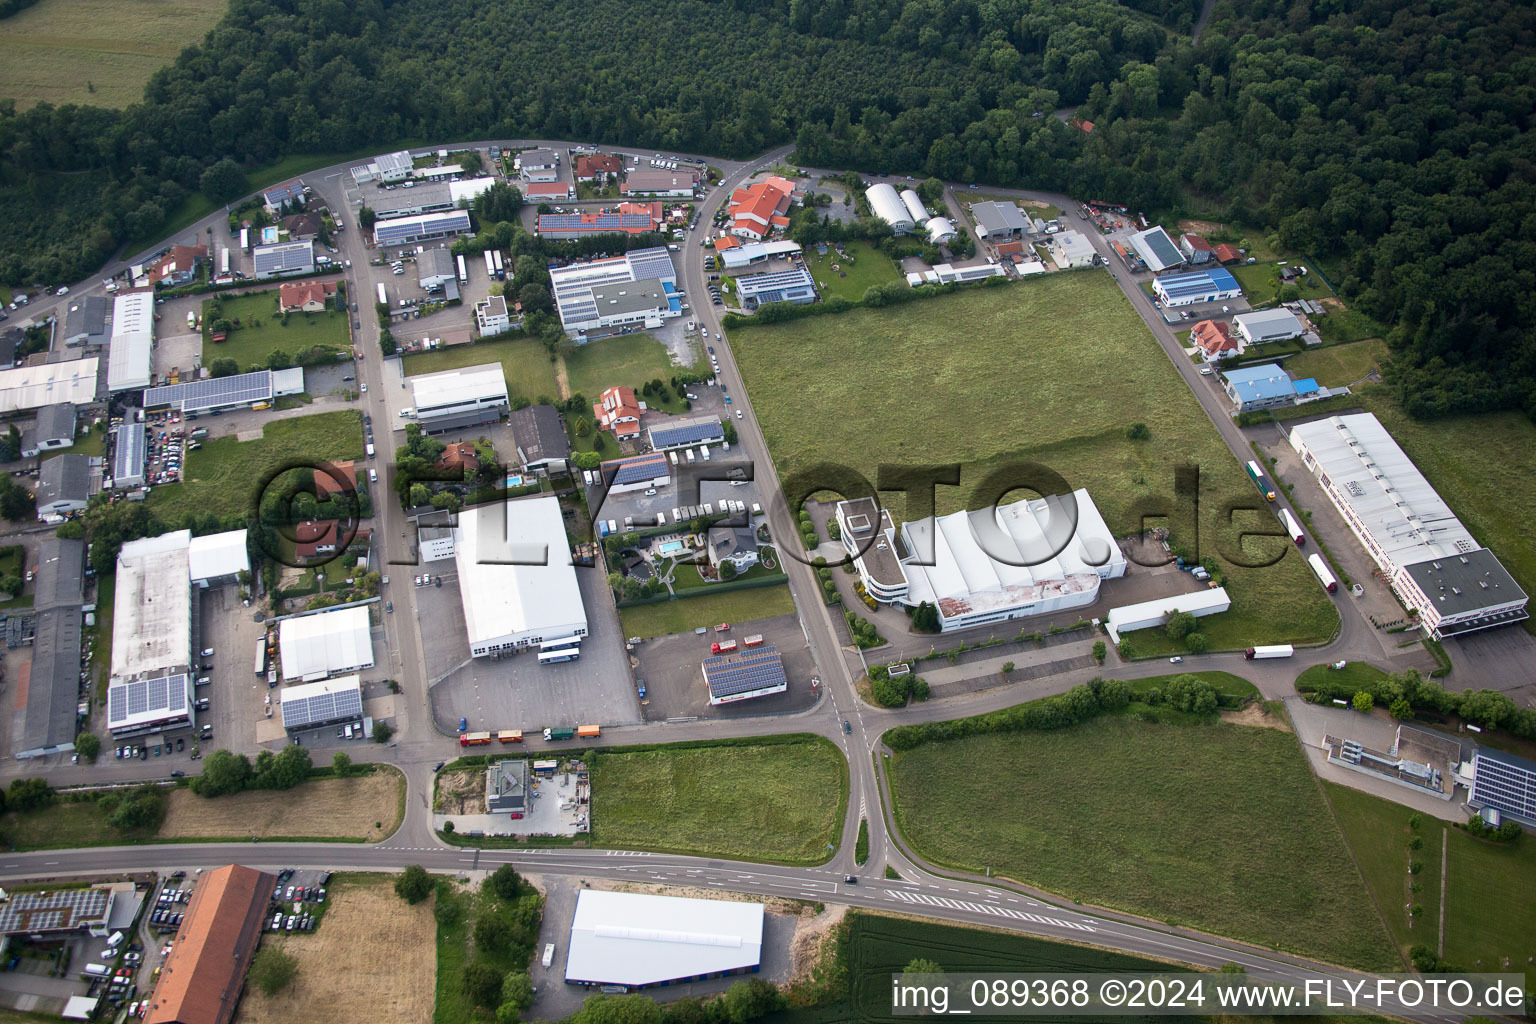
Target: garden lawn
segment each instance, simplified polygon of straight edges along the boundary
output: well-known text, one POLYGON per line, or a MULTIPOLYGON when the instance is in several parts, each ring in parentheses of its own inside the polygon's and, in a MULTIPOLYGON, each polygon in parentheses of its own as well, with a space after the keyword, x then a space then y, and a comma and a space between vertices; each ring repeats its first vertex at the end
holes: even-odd
POLYGON ((619 612, 625 635, 647 638, 689 631, 725 621, 744 622, 790 614, 796 610, 787 586, 766 586, 692 596, 654 603, 620 608, 619 612))
POLYGON ((638 391, 647 382, 653 379, 668 381, 675 371, 666 346, 645 334, 631 334, 596 340, 580 346, 567 346, 562 350, 566 377, 571 393, 580 393, 595 402, 602 391, 610 386, 628 386, 638 391))
POLYGON ((266 367, 268 357, 273 351, 282 350, 292 358, 314 346, 322 346, 340 352, 349 352, 351 346, 347 312, 332 310, 316 313, 291 313, 284 325, 277 312, 278 291, 274 290, 221 297, 222 317, 233 322, 237 317, 244 326, 231 330, 226 341, 217 343, 207 340, 213 317, 210 310, 213 300, 204 300, 202 313, 204 322, 203 362, 207 365, 220 358, 234 358, 242 372, 266 367), (260 326, 249 326, 254 317, 260 326))
MULTIPOLYGON (((1016 461, 1036 462, 1059 474, 1070 488, 1086 487, 1116 536, 1140 530, 1142 511, 1174 506, 1174 468, 1190 461, 1200 469, 1200 554, 1218 557, 1235 610, 1200 621, 1213 649, 1229 649, 1261 643, 1325 642, 1337 627, 1338 614, 1313 580, 1304 560, 1283 537, 1243 540, 1240 555, 1267 567, 1240 568, 1228 556, 1240 530, 1279 529, 1264 508, 1226 519, 1221 507, 1230 498, 1251 509, 1259 504, 1246 477, 1169 361, 1108 274, 1072 272, 895 306, 736 329, 730 338, 775 463, 784 478, 822 462, 849 466, 874 483, 881 462, 908 466, 960 463, 962 486, 937 488, 939 514, 983 506, 996 498, 979 486, 988 474, 1016 461), (1123 432, 1133 421, 1147 424, 1151 439, 1129 442, 1123 432)), ((897 522, 907 518, 899 492, 882 495, 897 522)), ((1189 523, 1175 522, 1176 540, 1191 541, 1189 523)), ((1131 636, 1156 654, 1144 633, 1131 636)))
POLYGON ((1337 387, 1352 384, 1360 380, 1373 370, 1380 370, 1390 360, 1386 343, 1374 338, 1358 342, 1307 349, 1285 361, 1285 367, 1296 378, 1314 377, 1323 387, 1337 387))
POLYGON ((1212 724, 1158 724, 1127 715, 1101 718, 1061 731, 985 735, 923 745, 892 756, 889 769, 899 825, 921 857, 977 873, 985 869, 1078 900, 1362 968, 1381 969, 1398 965, 1384 927, 1348 857, 1342 836, 1293 736, 1281 730, 1212 724), (984 787, 986 814, 956 791, 984 787))
POLYGON ((558 392, 554 363, 542 343, 532 338, 513 338, 455 346, 404 356, 404 373, 409 376, 490 363, 501 363, 507 384, 509 397, 515 408, 521 399, 531 403, 551 402, 556 399, 558 392))
POLYGON ((182 483, 155 487, 147 500, 151 508, 163 519, 173 521, 183 513, 227 515, 250 513, 256 509, 262 484, 283 467, 363 458, 363 441, 359 413, 345 410, 297 418, 266 421, 261 439, 242 442, 231 436, 205 439, 202 450, 187 452, 186 475, 182 483))
POLYGON ((846 243, 845 249, 855 259, 850 263, 842 260, 834 248, 829 247, 825 256, 818 256, 814 249, 806 253, 805 265, 812 275, 823 298, 840 297, 853 302, 861 302, 868 287, 901 279, 901 272, 892 260, 867 242, 857 241, 846 243), (834 264, 838 265, 846 277, 831 269, 834 264))
POLYGON ((780 742, 688 746, 672 745, 632 751, 601 751, 590 758, 593 801, 593 843, 598 846, 658 849, 679 853, 790 863, 821 863, 829 857, 828 844, 837 841, 846 794, 846 766, 836 746, 823 738, 802 735, 780 742))

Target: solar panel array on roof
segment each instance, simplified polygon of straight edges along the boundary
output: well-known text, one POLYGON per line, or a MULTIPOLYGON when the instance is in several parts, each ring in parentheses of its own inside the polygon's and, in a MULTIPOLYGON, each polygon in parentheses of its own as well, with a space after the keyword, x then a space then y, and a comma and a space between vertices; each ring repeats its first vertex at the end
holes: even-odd
POLYGON ((296 695, 301 691, 310 691, 312 687, 296 687, 284 697, 281 707, 284 728, 290 730, 362 716, 363 706, 359 687, 354 683, 340 688, 323 688, 305 695, 296 695))
POLYGON ((704 661, 703 670, 713 699, 788 684, 780 656, 774 647, 766 646, 741 653, 712 657, 704 661))
POLYGON ((119 425, 114 431, 113 481, 118 486, 134 486, 142 482, 146 451, 146 432, 144 423, 132 422, 119 425))
POLYGON ((55 889, 44 892, 18 892, 0 910, 0 933, 33 932, 76 928, 105 920, 112 893, 104 888, 55 889))
POLYGON ((651 428, 649 432, 653 449, 669 448, 721 440, 725 436, 719 419, 711 418, 677 423, 669 427, 651 428))
POLYGON ((658 454, 623 461, 619 464, 611 482, 612 486, 620 486, 631 483, 653 480, 669 476, 668 462, 666 458, 658 454))
POLYGON ((272 371, 264 370, 227 377, 202 379, 148 389, 145 393, 145 408, 171 406, 185 412, 192 412, 269 401, 273 394, 272 371))
POLYGON ((183 716, 188 712, 187 690, 188 677, 185 673, 130 681, 112 685, 108 695, 109 728, 123 729, 154 721, 183 716))
POLYGON ((580 214, 543 214, 538 217, 538 229, 539 233, 559 232, 603 233, 608 232, 644 232, 654 229, 654 223, 648 214, 601 214, 584 216, 580 214))
POLYGON ((307 241, 282 243, 266 246, 259 246, 253 250, 254 274, 258 279, 288 273, 305 273, 314 269, 313 243, 307 241))
POLYGON ((1483 750, 1479 750, 1475 757, 1475 774, 1469 801, 1475 807, 1491 807, 1527 823, 1536 824, 1536 763, 1517 756, 1483 750))
POLYGON ((652 279, 670 281, 676 281, 676 271, 668 251, 662 247, 654 247, 635 251, 628 254, 633 279, 637 281, 652 279))
POLYGON ((425 238, 470 231, 470 217, 468 211, 457 210, 440 213, 378 221, 373 228, 377 244, 382 246, 406 243, 425 238))

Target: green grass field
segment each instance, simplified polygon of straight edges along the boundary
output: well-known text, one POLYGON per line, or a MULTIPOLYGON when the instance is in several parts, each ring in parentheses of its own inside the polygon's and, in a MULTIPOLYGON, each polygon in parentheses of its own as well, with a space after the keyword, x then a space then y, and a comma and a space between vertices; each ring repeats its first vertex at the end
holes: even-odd
POLYGON ((1386 333, 1387 327, 1363 312, 1352 309, 1335 309, 1324 316, 1317 318, 1316 324, 1320 338, 1327 344, 1349 343, 1379 337, 1386 333))
POLYGON ((142 99, 144 86, 155 71, 171 62, 183 48, 201 40, 229 8, 226 0, 140 0, 130 5, 117 0, 44 0, 0 22, 0 98, 15 99, 18 110, 46 101, 58 105, 74 103, 119 109, 142 99))
POLYGON ((644 333, 603 339, 580 346, 565 346, 562 356, 571 393, 579 393, 594 401, 605 388, 612 386, 628 386, 638 390, 645 383, 653 379, 669 380, 675 371, 666 346, 644 333))
POLYGON ((1385 342, 1379 339, 1369 339, 1363 341, 1308 349, 1286 359, 1283 366, 1296 378, 1314 377, 1324 387, 1336 387, 1348 385, 1360 380, 1374 369, 1380 370, 1389 360, 1389 353, 1385 342))
POLYGON ((530 338, 514 338, 448 347, 428 352, 407 354, 404 358, 404 371, 407 376, 498 362, 502 365, 510 397, 515 405, 520 398, 535 403, 555 400, 558 396, 555 367, 542 343, 530 338))
POLYGON ((433 1017, 434 1024, 487 1024, 495 1019, 494 1015, 475 1004, 464 991, 463 968, 473 960, 489 961, 501 975, 514 970, 526 971, 530 965, 536 934, 523 939, 515 938, 502 949, 482 948, 472 941, 475 922, 481 916, 515 913, 512 908, 524 903, 537 904, 540 910, 531 916, 536 923, 542 913, 542 897, 524 880, 517 900, 510 903, 501 900, 485 886, 472 888, 457 885, 451 878, 437 877, 434 910, 437 920, 436 943, 436 987, 433 1017), (457 912, 446 910, 444 903, 456 905, 457 912))
POLYGON ((208 439, 201 450, 188 453, 183 483, 154 488, 147 501, 157 514, 171 520, 183 513, 243 514, 256 508, 261 483, 282 467, 290 465, 363 458, 363 444, 360 414, 345 410, 265 423, 262 439, 242 442, 231 436, 208 439))
POLYGON ((1324 783, 1324 790, 1392 938, 1406 961, 1409 948, 1420 943, 1436 949, 1440 893, 1442 834, 1448 826, 1437 819, 1423 815, 1418 833, 1424 846, 1412 856, 1424 864, 1424 869, 1411 880, 1407 870, 1409 855, 1406 844, 1415 833, 1408 827, 1411 808, 1335 783, 1324 783), (1404 907, 1417 902, 1425 909, 1418 919, 1411 918, 1404 907), (1410 891, 1410 881, 1420 884, 1420 892, 1410 891))
POLYGON ((1297 678, 1298 689, 1305 683, 1327 684, 1332 685, 1344 684, 1363 687, 1373 684, 1388 674, 1366 662, 1348 662, 1343 670, 1334 670, 1327 664, 1314 665, 1303 671, 1297 678))
MULTIPOLYGON (((889 309, 861 310, 778 325, 737 328, 731 339, 781 477, 823 462, 850 466, 874 483, 879 465, 961 464, 961 486, 937 488, 940 515, 996 499, 978 486, 989 474, 1017 461, 1038 462, 1063 477, 1068 487, 1086 487, 1114 533, 1125 536, 1141 528, 1141 512, 1156 503, 1174 504, 1174 469, 1188 461, 1200 468, 1200 553, 1219 556, 1235 611, 1201 620, 1213 648, 1237 648, 1256 642, 1320 642, 1332 635, 1338 615, 1313 581, 1304 560, 1283 537, 1247 539, 1239 548, 1245 559, 1278 561, 1264 568, 1239 568, 1224 552, 1240 529, 1278 529, 1268 511, 1241 513, 1229 522, 1221 507, 1230 498, 1252 507, 1258 501, 1246 477, 1173 367, 1107 274, 1057 274, 1005 287, 964 292, 889 309), (1123 429, 1135 421, 1148 425, 1150 440, 1127 441, 1123 429)), ((899 493, 882 495, 897 522, 906 517, 899 493)), ((1131 633, 1136 649, 1158 654, 1157 639, 1131 633)), ((1187 537, 1188 524, 1172 524, 1187 537)))
POLYGON ((846 766, 836 746, 821 737, 799 736, 788 742, 656 747, 633 751, 604 751, 591 756, 593 844, 600 846, 658 849, 681 853, 787 863, 821 863, 831 856, 826 844, 837 842, 847 790, 846 766))
POLYGON ((649 638, 687 631, 725 621, 744 622, 793 613, 795 608, 787 585, 731 591, 621 608, 619 612, 625 635, 649 638))
POLYGON ((233 322, 237 317, 243 325, 230 331, 225 342, 216 343, 206 340, 213 317, 210 313, 211 299, 203 302, 204 335, 203 358, 205 366, 220 358, 234 358, 243 372, 253 368, 265 368, 267 358, 273 351, 282 350, 292 357, 314 346, 323 346, 342 352, 349 351, 351 346, 347 312, 333 310, 316 313, 291 313, 285 325, 277 313, 278 290, 266 291, 223 297, 221 303, 223 317, 233 322))
POLYGON ((1060 731, 975 736, 901 751, 888 762, 899 824, 917 852, 932 861, 974 871, 989 870, 1079 900, 1360 967, 1381 968, 1396 964, 1385 930, 1346 854, 1343 839, 1292 735, 1278 730, 1230 725, 1151 723, 1116 715, 1060 731), (987 814, 956 798, 956 788, 985 778, 987 814))
POLYGON ((901 279, 901 274, 897 266, 889 257, 875 249, 867 242, 858 241, 845 244, 845 249, 853 258, 852 263, 841 261, 835 249, 829 248, 825 256, 818 256, 813 249, 806 254, 806 268, 810 271, 823 298, 840 297, 855 302, 861 301, 870 286, 901 279), (835 263, 845 276, 831 269, 835 263))

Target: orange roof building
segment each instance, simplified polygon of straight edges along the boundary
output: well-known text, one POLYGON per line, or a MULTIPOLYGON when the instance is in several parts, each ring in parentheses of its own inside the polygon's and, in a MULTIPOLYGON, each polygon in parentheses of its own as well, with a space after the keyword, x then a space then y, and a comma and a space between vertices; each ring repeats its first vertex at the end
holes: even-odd
POLYGON ((227 1024, 232 1019, 247 971, 257 946, 277 876, 237 864, 206 871, 198 881, 185 913, 185 919, 156 986, 144 1018, 146 1024, 227 1024))
POLYGON ((1237 262, 1242 258, 1240 253, 1237 248, 1229 244, 1224 243, 1216 245, 1213 252, 1215 257, 1220 263, 1225 264, 1237 262))
POLYGON ((779 177, 772 177, 764 181, 733 191, 729 211, 732 218, 731 233, 758 241, 768 236, 775 227, 788 226, 787 214, 793 191, 793 183, 779 177))
POLYGON ((467 468, 478 469, 479 463, 475 445, 469 442, 456 442, 447 445, 436 461, 435 468, 440 472, 462 474, 467 468))
POLYGON ((577 181, 603 181, 608 176, 618 176, 622 170, 622 161, 614 154, 594 154, 578 156, 575 162, 575 177, 577 181))
POLYGON ((1237 341, 1233 338, 1227 325, 1221 322, 1210 320, 1204 320, 1195 324, 1191 330, 1190 341, 1201 350, 1206 361, 1214 361, 1226 355, 1238 353, 1240 349, 1237 341))
POLYGON ((619 386, 606 389, 601 393, 599 403, 593 405, 593 414, 598 429, 607 430, 617 439, 632 437, 640 433, 639 418, 644 409, 631 388, 619 386))
POLYGON ((999 243, 996 247, 996 251, 999 256, 1020 255, 1023 251, 1023 243, 1020 241, 1010 241, 999 243))
POLYGON ((318 467, 313 472, 316 501, 325 501, 332 497, 348 493, 348 487, 355 493, 356 468, 355 463, 349 460, 332 463, 329 467, 334 473, 318 467))
POLYGON ((169 288, 188 284, 195 280, 198 265, 206 261, 208 256, 207 246, 203 245, 192 246, 174 245, 148 269, 148 282, 152 285, 166 284, 169 288))
POLYGON ((337 284, 333 281, 310 281, 282 283, 279 288, 279 312, 317 312, 325 310, 327 299, 337 291, 337 284))

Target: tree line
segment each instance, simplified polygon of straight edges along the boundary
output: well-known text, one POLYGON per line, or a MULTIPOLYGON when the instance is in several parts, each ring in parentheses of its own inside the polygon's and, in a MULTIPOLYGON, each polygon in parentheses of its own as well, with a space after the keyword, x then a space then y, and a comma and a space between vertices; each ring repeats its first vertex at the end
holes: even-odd
POLYGON ((1066 0, 1046 5, 1027 0, 638 1, 489 7, 458 0, 426 5, 235 0, 223 22, 149 81, 143 102, 122 110, 0 104, 0 197, 7 209, 0 280, 57 282, 87 275, 130 237, 149 237, 193 191, 235 188, 226 160, 248 168, 288 154, 341 152, 416 138, 547 136, 740 157, 791 141, 802 163, 1051 190, 1119 202, 1171 220, 1189 213, 1267 234, 1277 247, 1310 254, 1348 302, 1389 326, 1390 378, 1415 416, 1536 406, 1536 207, 1531 128, 1536 88, 1529 73, 1536 9, 1508 0, 1361 0, 1347 5, 1306 0, 1224 0, 1193 44, 1194 0, 1066 0), (605 60, 592 61, 591 39, 605 39, 605 60))

